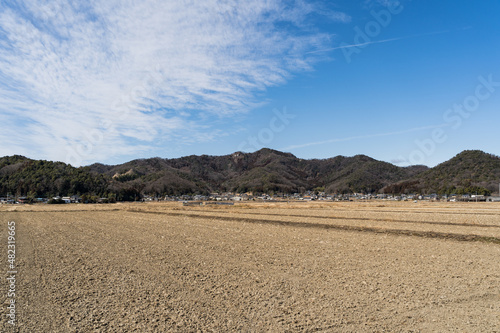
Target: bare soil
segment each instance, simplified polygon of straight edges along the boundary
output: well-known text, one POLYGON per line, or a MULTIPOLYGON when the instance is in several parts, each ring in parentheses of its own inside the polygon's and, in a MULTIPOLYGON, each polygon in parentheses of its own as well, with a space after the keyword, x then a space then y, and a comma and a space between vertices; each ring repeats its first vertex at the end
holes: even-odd
POLYGON ((0 206, 0 269, 7 278, 7 221, 16 221, 16 327, 7 324, 8 286, 4 278, 0 286, 1 317, 0 330, 5 332, 315 332, 500 332, 500 205, 493 203, 411 203, 398 202, 335 203, 238 203, 233 206, 183 207, 180 203, 140 204, 0 206))

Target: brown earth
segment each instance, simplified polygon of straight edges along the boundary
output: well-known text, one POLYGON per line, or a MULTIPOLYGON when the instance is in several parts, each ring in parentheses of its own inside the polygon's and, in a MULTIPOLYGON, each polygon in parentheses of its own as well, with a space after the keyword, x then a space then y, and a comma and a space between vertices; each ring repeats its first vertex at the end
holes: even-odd
POLYGON ((0 268, 7 278, 7 221, 16 221, 16 327, 7 324, 8 286, 4 278, 0 284, 1 330, 7 332, 229 332, 233 331, 254 332, 317 331, 340 332, 500 332, 500 205, 493 203, 422 203, 379 202, 375 203, 298 203, 236 204, 232 206, 183 207, 180 203, 148 204, 0 206, 0 268))

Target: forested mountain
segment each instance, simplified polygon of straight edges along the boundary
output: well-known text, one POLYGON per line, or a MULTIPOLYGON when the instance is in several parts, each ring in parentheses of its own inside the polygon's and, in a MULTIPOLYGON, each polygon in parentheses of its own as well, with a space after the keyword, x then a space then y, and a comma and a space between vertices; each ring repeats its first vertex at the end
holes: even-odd
POLYGON ((400 167, 362 155, 351 157, 338 156, 333 158, 306 160, 298 158, 291 154, 268 149, 262 149, 254 153, 235 153, 223 156, 190 156, 173 159, 152 158, 135 160, 115 166, 99 164, 77 168, 58 162, 32 160, 22 156, 0 157, 0 196, 8 194, 47 197, 58 195, 88 194, 103 197, 111 197, 121 200, 131 200, 143 194, 163 195, 204 194, 212 192, 271 192, 291 193, 319 189, 332 193, 371 192, 402 193, 416 192, 421 193, 433 192, 448 193, 495 190, 500 178, 500 158, 480 151, 465 151, 454 158, 431 169, 424 166, 400 167))
POLYGON ((107 194, 108 190, 108 181, 105 175, 90 172, 90 167, 75 168, 62 162, 54 162, 39 160, 32 160, 22 156, 13 156, 0 158, 0 196, 8 194, 17 195, 29 195, 34 197, 45 196, 51 196, 59 194, 69 194, 86 193, 107 194))
POLYGON ((460 194, 470 193, 487 194, 498 192, 498 188, 500 181, 500 157, 477 150, 468 150, 459 154, 450 160, 440 164, 433 168, 421 173, 412 179, 388 186, 384 190, 390 193, 408 193, 421 192, 425 193, 460 194))
POLYGON ((301 192, 323 186, 329 193, 374 192, 389 184, 411 177, 428 168, 424 167, 402 168, 361 155, 350 157, 338 156, 334 158, 308 160, 300 159, 291 154, 268 149, 262 149, 254 153, 243 153, 239 152, 224 156, 189 156, 176 159, 163 159, 157 158, 136 160, 117 166, 106 166, 99 164, 89 166, 93 171, 106 174, 114 179, 113 189, 122 186, 133 186, 147 193, 179 194, 183 193, 228 191, 233 192, 282 192, 286 193, 301 192))

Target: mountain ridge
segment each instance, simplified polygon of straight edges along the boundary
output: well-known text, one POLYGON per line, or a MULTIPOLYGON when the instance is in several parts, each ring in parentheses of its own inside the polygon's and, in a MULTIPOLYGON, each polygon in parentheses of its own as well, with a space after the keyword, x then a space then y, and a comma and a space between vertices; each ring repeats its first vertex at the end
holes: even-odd
POLYGON ((418 166, 401 167, 363 155, 356 155, 351 157, 337 156, 325 159, 301 159, 290 153, 264 148, 252 153, 237 152, 223 156, 203 155, 193 155, 170 159, 158 157, 134 160, 116 165, 108 165, 97 163, 88 166, 76 168, 64 163, 30 159, 19 155, 0 157, 0 196, 9 193, 37 196, 84 194, 114 197, 119 200, 128 200, 144 194, 165 195, 200 194, 215 192, 233 192, 290 193, 320 190, 329 193, 345 194, 354 192, 375 193, 450 193, 472 191, 488 194, 496 190, 500 179, 500 157, 477 150, 464 151, 453 158, 434 167, 418 166))

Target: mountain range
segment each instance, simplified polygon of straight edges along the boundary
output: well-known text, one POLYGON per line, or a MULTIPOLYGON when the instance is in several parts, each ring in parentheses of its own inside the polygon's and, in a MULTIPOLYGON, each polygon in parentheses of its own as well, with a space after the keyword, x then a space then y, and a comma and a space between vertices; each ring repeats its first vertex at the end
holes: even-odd
POLYGON ((364 155, 349 157, 339 156, 326 159, 301 159, 291 154, 265 148, 253 153, 238 152, 223 156, 195 155, 172 159, 157 158, 139 159, 118 165, 93 164, 89 166, 76 168, 64 163, 30 159, 19 155, 0 158, 0 196, 8 194, 38 197, 79 194, 113 197, 119 200, 130 200, 143 194, 162 195, 203 194, 214 192, 239 192, 292 193, 314 190, 340 194, 357 192, 370 193, 476 193, 489 194, 497 191, 500 180, 500 157, 477 150, 464 151, 450 160, 431 168, 424 166, 399 167, 364 155))

